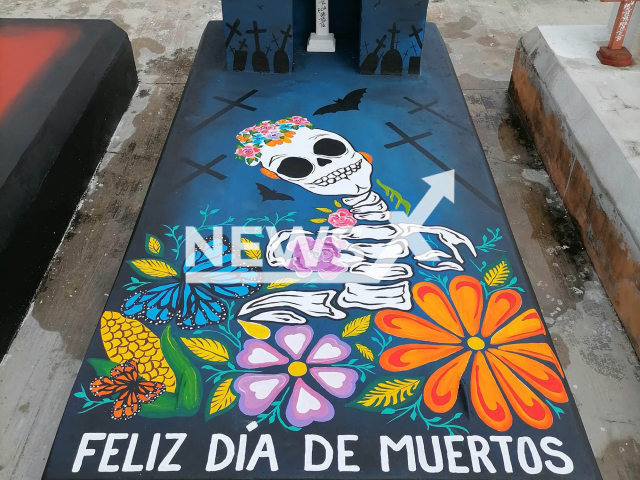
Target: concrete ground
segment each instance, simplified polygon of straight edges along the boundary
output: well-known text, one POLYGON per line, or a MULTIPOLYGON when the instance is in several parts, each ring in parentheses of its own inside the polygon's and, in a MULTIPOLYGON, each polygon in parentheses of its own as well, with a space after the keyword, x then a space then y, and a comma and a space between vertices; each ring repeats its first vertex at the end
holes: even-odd
MULTIPOLYGON (((222 17, 218 0, 157 0, 150 2, 123 0, 0 0, 3 16, 28 17, 110 18, 127 31, 131 38, 141 84, 95 176, 8 355, 0 362, 0 479, 39 479, 74 379, 117 272, 179 100, 205 22, 222 17)), ((438 23, 448 47, 526 266, 574 394, 593 449, 605 480, 640 480, 640 365, 595 273, 578 235, 506 93, 514 53, 518 38, 537 24, 607 24, 611 5, 592 0, 431 0, 428 19, 438 23)))

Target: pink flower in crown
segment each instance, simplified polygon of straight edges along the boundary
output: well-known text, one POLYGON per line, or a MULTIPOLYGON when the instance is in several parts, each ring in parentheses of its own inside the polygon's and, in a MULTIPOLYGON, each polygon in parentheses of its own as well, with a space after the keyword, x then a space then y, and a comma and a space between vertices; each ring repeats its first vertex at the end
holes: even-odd
POLYGON ((278 126, 274 124, 272 124, 268 121, 265 121, 261 123, 263 124, 252 126, 251 130, 257 131, 259 133, 266 135, 270 132, 279 130, 278 126))
POLYGON ((341 227, 351 227, 356 225, 357 221, 351 212, 346 209, 342 208, 333 213, 328 216, 328 221, 332 226, 340 228, 341 227))
POLYGON ((326 335, 319 339, 304 361, 300 361, 307 348, 311 344, 314 333, 310 326, 287 326, 278 330, 275 337, 277 345, 288 354, 288 357, 264 341, 252 339, 245 342, 243 350, 236 356, 237 363, 240 367, 253 370, 288 365, 285 372, 284 366, 279 373, 247 373, 237 378, 234 383, 234 390, 240 394, 239 408, 245 415, 256 416, 265 412, 293 378, 296 379, 286 409, 286 418, 291 425, 301 428, 307 426, 313 422, 326 422, 332 419, 335 413, 333 405, 306 382, 312 378, 328 393, 338 398, 349 398, 355 391, 358 375, 354 369, 329 366, 347 358, 351 352, 351 347, 334 335, 326 335), (308 365, 320 365, 309 368, 308 365))
POLYGON ((235 153, 237 155, 246 158, 254 158, 260 151, 260 149, 255 147, 252 145, 247 145, 245 146, 237 149, 235 153))
POLYGON ((292 123, 295 125, 303 126, 304 125, 310 125, 310 123, 306 118, 299 116, 293 116, 291 120, 291 124, 292 123))

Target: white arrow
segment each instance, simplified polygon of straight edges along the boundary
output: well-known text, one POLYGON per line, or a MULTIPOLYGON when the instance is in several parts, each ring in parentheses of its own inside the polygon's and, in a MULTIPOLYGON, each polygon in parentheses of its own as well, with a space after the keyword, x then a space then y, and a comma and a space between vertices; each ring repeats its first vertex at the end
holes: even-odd
POLYGON ((445 172, 421 179, 431 187, 419 203, 413 210, 408 217, 405 212, 396 211, 392 212, 391 223, 410 223, 419 225, 423 225, 428 219, 443 198, 448 198, 453 204, 455 196, 454 194, 455 188, 455 170, 450 170, 445 172))
MULTIPOLYGON (((419 225, 424 225, 430 216, 444 198, 446 198, 453 203, 455 196, 455 171, 454 169, 442 173, 423 178, 422 180, 431 186, 422 199, 408 217, 405 212, 396 211, 391 214, 391 222, 395 224, 403 223, 407 223, 419 225)), ((409 237, 410 248, 415 255, 419 255, 431 249, 422 234, 414 234, 409 237)))

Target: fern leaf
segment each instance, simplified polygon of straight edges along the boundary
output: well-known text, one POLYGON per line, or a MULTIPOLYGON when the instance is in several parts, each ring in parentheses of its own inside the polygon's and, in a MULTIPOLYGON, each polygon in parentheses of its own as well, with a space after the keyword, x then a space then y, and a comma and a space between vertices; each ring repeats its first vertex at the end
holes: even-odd
POLYGON ((201 359, 213 362, 229 362, 229 353, 224 345, 217 341, 205 338, 182 338, 183 343, 188 347, 190 351, 201 359))
POLYGON ((374 357, 373 352, 367 346, 360 344, 355 344, 356 347, 360 353, 363 357, 370 361, 373 361, 374 357))
POLYGON ((128 262, 132 267, 142 275, 148 278, 165 278, 178 276, 177 270, 167 262, 155 259, 141 259, 128 262))
POLYGON ((295 283, 299 282, 299 279, 293 278, 283 278, 277 280, 266 287, 268 291, 269 290, 280 289, 285 288, 295 283))
POLYGON ((231 390, 231 385, 233 381, 233 378, 229 378, 221 383, 217 388, 213 396, 211 401, 209 414, 212 415, 218 412, 227 408, 235 401, 236 397, 231 390))
POLYGON ((249 247, 244 250, 247 256, 252 259, 256 260, 262 258, 262 253, 258 244, 250 240, 245 238, 241 238, 241 242, 249 247))
POLYGON ((360 335, 366 332, 369 327, 371 315, 361 317, 357 318, 346 325, 343 330, 342 335, 343 338, 350 337, 355 337, 360 335))
POLYGON ((364 395, 362 399, 357 402, 366 407, 377 407, 381 405, 385 406, 394 405, 404 402, 406 398, 414 395, 417 388, 420 383, 419 379, 395 379, 382 382, 378 384, 364 395))
POLYGON ((491 269, 485 274, 484 279, 485 283, 489 286, 493 287, 498 286, 504 284, 510 272, 507 264, 504 260, 502 262, 492 269, 491 269))

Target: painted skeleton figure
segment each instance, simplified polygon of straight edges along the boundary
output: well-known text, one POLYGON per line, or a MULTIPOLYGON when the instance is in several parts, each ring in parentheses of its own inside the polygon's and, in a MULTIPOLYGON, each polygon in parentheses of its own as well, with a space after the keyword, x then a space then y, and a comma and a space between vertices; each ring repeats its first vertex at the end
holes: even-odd
MULTIPOLYGON (((358 308, 375 311, 388 308, 407 311, 412 309, 410 278, 414 275, 413 266, 401 261, 412 256, 420 267, 435 271, 463 271, 463 259, 458 248, 464 245, 476 256, 472 242, 464 235, 445 227, 391 222, 392 215, 386 203, 372 188, 371 178, 373 171, 371 158, 368 154, 356 151, 349 141, 336 133, 315 128, 303 117, 292 117, 278 122, 264 122, 241 132, 238 137, 240 144, 235 155, 250 165, 261 165, 261 172, 271 178, 285 180, 318 195, 327 196, 340 196, 355 219, 367 223, 317 232, 299 230, 280 230, 271 238, 266 250, 266 260, 270 266, 292 268, 290 259, 286 259, 282 249, 287 242, 289 251, 300 235, 317 239, 339 252, 338 258, 328 258, 332 263, 345 266, 341 270, 348 272, 350 280, 360 277, 375 282, 345 282, 341 292, 331 289, 307 291, 288 291, 269 294, 247 302, 238 314, 259 322, 306 323, 306 319, 291 310, 313 317, 326 317, 338 320, 346 318, 345 309, 358 308), (409 249, 409 236, 423 234, 432 235, 449 251, 430 249, 419 252, 409 249)), ((314 248, 312 240, 305 253, 314 248)))

